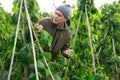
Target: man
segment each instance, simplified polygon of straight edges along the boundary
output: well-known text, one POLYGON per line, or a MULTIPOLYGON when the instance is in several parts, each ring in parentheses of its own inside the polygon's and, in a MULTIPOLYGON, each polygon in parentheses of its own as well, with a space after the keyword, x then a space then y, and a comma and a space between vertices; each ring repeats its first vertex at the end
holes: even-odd
POLYGON ((37 28, 39 32, 43 29, 47 31, 53 38, 52 45, 50 52, 52 53, 52 61, 55 61, 57 57, 57 55, 60 51, 64 57, 69 58, 70 58, 71 53, 73 53, 73 51, 74 50, 70 49, 70 45, 71 33, 69 28, 70 24, 70 19, 69 21, 71 10, 69 5, 60 5, 62 6, 58 6, 55 10, 54 14, 52 18, 45 18, 41 19, 39 23, 35 24, 35 25, 37 28))

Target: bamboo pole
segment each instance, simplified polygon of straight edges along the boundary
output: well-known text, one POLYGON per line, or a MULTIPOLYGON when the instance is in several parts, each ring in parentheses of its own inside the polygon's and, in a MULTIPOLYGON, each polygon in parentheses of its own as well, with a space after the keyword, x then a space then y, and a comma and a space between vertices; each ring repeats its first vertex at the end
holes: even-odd
MULTIPOLYGON (((44 55, 45 52, 44 51, 41 46, 39 42, 39 40, 35 31, 34 32, 34 28, 33 31, 33 32, 37 43, 39 47, 39 49, 43 57, 45 63, 47 67, 49 72, 52 79, 52 80, 56 80, 55 79, 51 71, 46 59, 44 55)), ((31 21, 31 23, 32 29, 33 27, 33 25, 31 21)))
MULTIPOLYGON (((48 69, 52 78, 52 80, 55 80, 51 71, 48 64, 46 59, 44 55, 43 54, 44 52, 42 48, 39 43, 39 41, 35 32, 34 29, 33 29, 33 33, 37 41, 39 48, 39 49, 41 52, 43 56, 43 58, 48 69)), ((32 22, 31 22, 29 14, 27 9, 27 5, 26 8, 25 6, 26 10, 28 21, 30 27, 33 28, 32 22)), ((39 75, 38 74, 38 73, 37 69, 35 69, 36 73, 36 75, 39 75)), ((39 78, 36 76, 37 79, 39 78)), ((36 65, 35 65, 36 67, 38 66, 36 65)), ((26 6, 26 1, 25 4, 26 6)), ((36 62, 35 59, 34 61, 36 62)), ((35 58, 35 55, 34 56, 35 58)))
POLYGON ((33 38, 32 28, 31 27, 29 14, 27 9, 26 0, 24 0, 24 3, 27 17, 28 25, 30 33, 31 40, 32 46, 33 55, 34 59, 34 64, 36 77, 36 80, 39 80, 38 73, 37 64, 35 52, 35 48, 33 38))
POLYGON ((20 10, 18 20, 16 32, 15 37, 13 50, 11 61, 9 72, 7 80, 10 80, 10 78, 12 71, 12 67, 14 58, 16 46, 17 40, 18 35, 19 31, 20 19, 21 19, 20 16, 21 18, 22 6, 23 0, 21 0, 20 10))
POLYGON ((94 73, 94 75, 96 75, 96 71, 95 62, 94 54, 92 44, 93 46, 92 42, 92 38, 91 33, 90 25, 87 12, 87 6, 85 6, 86 18, 86 19, 88 26, 88 31, 89 37, 90 45, 92 56, 92 60, 93 64, 92 62, 94 73))
MULTIPOLYGON (((112 39, 113 52, 113 54, 116 59, 117 53, 116 55, 115 43, 113 36, 112 39)), ((115 68, 117 73, 116 74, 116 80, 119 80, 118 67, 116 62, 115 64, 115 68)), ((112 27, 112 32, 113 30, 113 25, 112 27)))
POLYGON ((82 14, 79 16, 77 28, 75 32, 75 36, 73 41, 73 45, 74 45, 77 37, 77 35, 79 28, 80 23, 82 15, 83 12, 81 11, 80 13, 82 14))

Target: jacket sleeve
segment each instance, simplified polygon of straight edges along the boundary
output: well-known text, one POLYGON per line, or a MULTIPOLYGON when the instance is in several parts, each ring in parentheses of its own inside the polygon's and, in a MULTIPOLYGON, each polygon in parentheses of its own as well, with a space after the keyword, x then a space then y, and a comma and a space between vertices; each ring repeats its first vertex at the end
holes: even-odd
POLYGON ((52 23, 50 18, 44 18, 40 20, 39 23, 39 24, 43 26, 43 29, 47 31, 47 32, 51 34, 52 30, 52 26, 51 28, 52 23))
POLYGON ((41 19, 39 22, 39 24, 42 25, 44 30, 48 30, 46 29, 50 26, 46 25, 48 24, 48 20, 45 18, 41 19))
POLYGON ((70 30, 69 30, 67 35, 66 36, 67 38, 65 44, 62 49, 61 51, 62 53, 66 50, 70 48, 70 46, 71 34, 70 30))

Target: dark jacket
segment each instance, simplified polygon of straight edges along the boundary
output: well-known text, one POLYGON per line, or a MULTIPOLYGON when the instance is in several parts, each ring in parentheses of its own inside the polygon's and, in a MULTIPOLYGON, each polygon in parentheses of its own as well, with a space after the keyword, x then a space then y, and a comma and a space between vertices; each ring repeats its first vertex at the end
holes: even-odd
POLYGON ((69 28, 66 23, 65 23, 63 28, 59 27, 55 24, 53 23, 52 18, 43 18, 45 19, 40 19, 42 20, 38 23, 42 25, 43 25, 43 29, 47 31, 49 34, 53 36, 52 46, 51 50, 52 48, 51 52, 54 53, 58 53, 59 51, 63 51, 62 52, 66 49, 70 47, 70 41, 71 33, 69 28))

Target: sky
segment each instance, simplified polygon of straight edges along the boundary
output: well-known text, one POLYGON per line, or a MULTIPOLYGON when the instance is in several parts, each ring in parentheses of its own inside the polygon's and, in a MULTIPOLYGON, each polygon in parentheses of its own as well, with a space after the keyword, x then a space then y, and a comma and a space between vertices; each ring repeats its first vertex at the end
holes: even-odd
MULTIPOLYGON (((61 5, 63 0, 37 0, 38 3, 40 7, 40 11, 53 12, 53 11, 55 8, 53 5, 53 3, 55 3, 55 6, 57 6, 61 5), (53 1, 54 1, 54 2, 53 2, 53 1)), ((15 0, 0 0, 0 3, 2 3, 2 8, 3 6, 4 10, 11 13, 12 11, 12 6, 13 8, 12 2, 15 0)), ((98 10, 100 6, 106 3, 112 3, 114 1, 119 1, 117 0, 94 0, 94 2, 97 9, 98 7, 98 10)), ((77 0, 66 0, 66 3, 71 5, 76 4, 77 0)))

